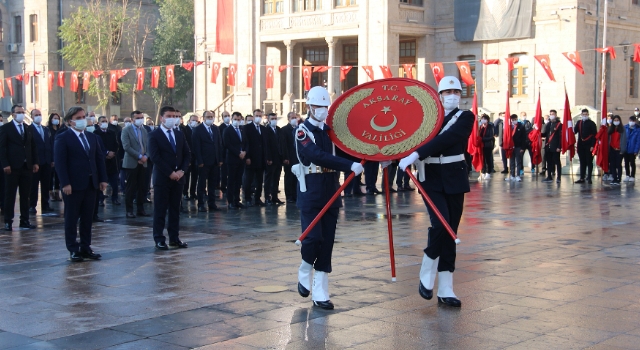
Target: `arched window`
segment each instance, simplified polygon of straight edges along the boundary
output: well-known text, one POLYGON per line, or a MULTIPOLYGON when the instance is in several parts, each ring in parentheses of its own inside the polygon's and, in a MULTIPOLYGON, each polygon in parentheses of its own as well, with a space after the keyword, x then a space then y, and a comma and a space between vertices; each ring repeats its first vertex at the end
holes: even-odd
POLYGON ((3 42, 3 33, 4 35, 3 26, 3 15, 1 9, 0 11, 0 42, 3 42))

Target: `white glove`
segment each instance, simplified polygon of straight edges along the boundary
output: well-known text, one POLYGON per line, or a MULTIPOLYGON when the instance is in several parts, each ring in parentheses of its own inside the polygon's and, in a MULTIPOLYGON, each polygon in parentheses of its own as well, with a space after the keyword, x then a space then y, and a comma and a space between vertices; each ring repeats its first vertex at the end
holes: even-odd
POLYGON ((354 162, 351 167, 351 169, 354 173, 356 177, 357 176, 361 174, 364 170, 363 166, 360 163, 354 162))
POLYGON ((382 169, 383 169, 389 166, 393 162, 389 161, 384 161, 380 162, 380 165, 382 169))
POLYGON ((402 159, 399 163, 399 168, 404 171, 406 171, 406 168, 413 164, 415 162, 419 159, 419 156, 417 152, 413 152, 408 156, 402 159))

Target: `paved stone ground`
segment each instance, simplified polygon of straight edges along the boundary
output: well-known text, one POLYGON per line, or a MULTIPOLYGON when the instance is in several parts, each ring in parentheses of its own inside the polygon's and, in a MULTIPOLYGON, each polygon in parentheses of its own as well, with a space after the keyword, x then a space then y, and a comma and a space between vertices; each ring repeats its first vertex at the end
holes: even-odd
POLYGON ((295 289, 300 253, 293 243, 300 231, 296 206, 253 208, 239 212, 197 213, 191 201, 190 214, 182 217, 181 239, 189 243, 189 249, 163 252, 154 251, 149 219, 124 219, 124 208, 102 207, 100 215, 111 221, 94 225, 94 249, 103 255, 103 260, 71 264, 64 245, 62 217, 35 216, 38 229, 0 232, 0 349, 209 349, 253 349, 257 348, 298 349, 565 349, 640 349, 640 241, 637 216, 638 194, 631 183, 619 187, 574 185, 567 175, 561 185, 539 183, 527 175, 523 183, 505 183, 499 175, 489 182, 472 182, 461 227, 454 287, 464 306, 460 310, 437 306, 436 300, 422 300, 417 293, 418 275, 429 220, 417 191, 391 195, 398 280, 391 283, 383 196, 347 198, 340 216, 330 289, 336 310, 328 312, 312 308, 310 300, 299 297, 295 289), (289 290, 278 293, 257 293, 254 287, 280 284, 289 290))

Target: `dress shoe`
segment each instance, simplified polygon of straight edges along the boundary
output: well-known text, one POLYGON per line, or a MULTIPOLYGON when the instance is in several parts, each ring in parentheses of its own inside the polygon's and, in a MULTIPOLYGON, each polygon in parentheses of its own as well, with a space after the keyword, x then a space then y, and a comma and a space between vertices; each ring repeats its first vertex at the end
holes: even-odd
POLYGON ((12 231, 12 224, 10 223, 5 223, 4 228, 5 231, 12 231))
POLYGON ((34 229, 36 228, 36 226, 31 224, 29 221, 20 221, 19 227, 21 228, 34 229))
POLYGON ((144 211, 139 211, 135 214, 138 216, 145 217, 149 217, 152 216, 144 211))
POLYGON ((391 193, 395 193, 399 191, 396 190, 392 187, 390 187, 389 190, 391 193))
POLYGON ((104 207, 105 206, 104 201, 99 201, 98 204, 99 207, 104 207))
POLYGON ((299 281, 297 286, 299 295, 306 298, 307 297, 309 296, 310 292, 310 291, 303 286, 299 281))
POLYGON ((105 222, 105 220, 96 215, 96 216, 93 217, 93 222, 105 222))
POLYGON ((188 244, 178 240, 179 241, 171 242, 168 245, 169 249, 187 248, 188 246, 188 244))
POLYGON ((91 250, 87 251, 83 250, 81 250, 79 254, 81 255, 81 257, 85 259, 98 260, 101 258, 101 255, 96 253, 91 250))
POLYGON ((158 242, 155 244, 155 248, 159 250, 167 250, 169 249, 166 243, 164 242, 158 242))
POLYGON ((433 296, 433 290, 425 289, 427 288, 423 286, 422 282, 420 282, 419 287, 419 292, 420 296, 427 300, 431 300, 433 296))
POLYGON ((198 207, 198 211, 201 212, 207 212, 207 209, 204 207, 198 207))
POLYGON ((153 202, 148 198, 146 198, 145 201, 145 203, 149 203, 149 204, 153 202))
POLYGON ((235 206, 239 209, 246 209, 246 206, 241 203, 237 203, 235 206))
POLYGON ((209 205, 208 207, 209 211, 220 211, 220 208, 216 205, 209 205))
POLYGON ((265 203, 258 199, 255 202, 256 205, 259 206, 265 206, 265 203))
POLYGON ((553 179, 548 177, 544 179, 540 182, 546 183, 550 183, 553 182, 553 179))
POLYGON ((590 179, 588 180, 587 181, 588 184, 592 184, 592 180, 590 179))
POLYGON ((561 179, 559 176, 556 180, 556 183, 560 184, 561 183, 561 179))
POLYGON ((34 207, 30 208, 29 209, 29 213, 34 214, 38 213, 37 212, 36 208, 34 207))
MULTIPOLYGON (((349 198, 354 196, 352 195, 354 194, 349 193, 348 193, 343 196, 349 198)), ((286 201, 289 202, 289 201, 290 200, 286 201)))
POLYGON ((115 205, 121 205, 121 202, 118 200, 112 200, 112 204, 115 205))
POLYGON ((127 218, 136 218, 136 215, 132 212, 127 212, 126 215, 127 218))
POLYGON ((333 303, 329 300, 325 301, 313 301, 313 303, 315 307, 319 307, 326 310, 333 310, 334 308, 334 307, 333 303))
POLYGON ((405 186, 404 189, 406 191, 414 191, 415 189, 409 186, 405 186))
POLYGON ((585 183, 585 180, 584 179, 580 179, 574 182, 574 183, 578 184, 585 183))
POLYGON ((375 194, 381 194, 382 192, 376 188, 374 188, 373 191, 375 194))
POLYGON ((46 208, 42 208, 41 211, 44 213, 48 213, 56 211, 53 208, 49 207, 44 207, 46 208))
POLYGON ((508 168, 507 168, 500 173, 502 174, 508 174, 509 172, 508 173, 508 168))
POLYGON ((284 202, 277 198, 274 200, 272 201, 277 205, 285 204, 284 203, 284 202))
POLYGON ((367 190, 366 193, 368 195, 375 195, 376 193, 372 190, 367 190))
POLYGON ((84 259, 81 254, 80 252, 72 252, 71 251, 69 260, 72 262, 80 262, 84 261, 84 259))
POLYGON ((461 307, 461 302, 459 299, 451 297, 438 297, 438 303, 453 307, 461 307))
POLYGON ((230 210, 237 210, 240 209, 236 206, 232 204, 228 204, 227 208, 230 210))
POLYGON ((244 204, 245 207, 252 207, 254 206, 252 202, 250 201, 245 201, 244 204))
POLYGON ((265 205, 270 206, 275 204, 270 200, 266 200, 265 205))

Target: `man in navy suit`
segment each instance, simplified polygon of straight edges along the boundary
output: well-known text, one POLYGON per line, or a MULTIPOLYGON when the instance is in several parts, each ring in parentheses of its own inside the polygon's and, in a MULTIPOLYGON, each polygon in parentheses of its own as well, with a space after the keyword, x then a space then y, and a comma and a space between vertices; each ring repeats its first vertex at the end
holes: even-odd
POLYGON ((235 209, 244 208, 244 205, 240 203, 240 186, 244 171, 244 159, 246 155, 246 151, 243 145, 244 134, 240 124, 243 119, 242 113, 237 112, 232 113, 232 121, 231 126, 225 129, 223 137, 223 142, 225 149, 225 161, 228 171, 227 193, 228 209, 234 210, 235 209))
POLYGON ((104 191, 107 186, 107 178, 104 153, 96 135, 85 131, 87 124, 86 115, 83 107, 71 107, 65 116, 65 120, 69 126, 67 130, 57 134, 54 144, 54 160, 62 189, 64 205, 65 233, 66 246, 70 253, 70 261, 79 262, 85 259, 99 260, 102 256, 91 251, 91 239, 92 219, 94 215, 94 206, 96 202, 97 191, 104 191), (78 233, 78 219, 80 223, 80 243, 76 239, 78 233))
POLYGON ((247 153, 244 159, 246 164, 243 188, 246 206, 264 206, 264 202, 260 199, 262 195, 264 172, 266 163, 265 158, 265 151, 266 145, 265 140, 266 134, 266 129, 262 124, 262 110, 256 109, 253 113, 253 122, 250 122, 243 128, 245 136, 243 140, 244 146, 247 153))
POLYGON ((165 106, 160 109, 161 126, 149 134, 149 153, 154 166, 153 174, 154 194, 153 235, 156 249, 163 250, 181 248, 187 248, 187 244, 179 240, 179 221, 182 190, 185 183, 184 175, 189 166, 190 160, 190 150, 183 133, 173 127, 179 122, 174 107, 165 106), (163 233, 165 225, 168 210, 168 222, 167 229, 169 237, 169 242, 167 246, 163 233))
POLYGON ((37 213, 38 193, 38 188, 40 184, 41 202, 41 213, 54 211, 49 205, 49 194, 51 182, 51 170, 53 165, 52 146, 52 142, 49 128, 42 126, 42 114, 40 110, 35 109, 31 111, 31 115, 33 122, 30 128, 35 142, 39 161, 39 171, 34 174, 31 188, 30 203, 30 213, 37 213))
POLYGON ((208 206, 209 210, 218 210, 214 195, 216 186, 219 182, 219 167, 222 166, 222 143, 218 128, 213 124, 214 120, 214 114, 211 110, 203 112, 203 123, 193 129, 192 136, 192 151, 195 155, 195 163, 198 170, 197 191, 198 211, 203 212, 207 211, 204 200, 205 190, 208 195, 208 206))
MULTIPOLYGON (((220 168, 220 192, 226 192, 227 186, 228 172, 228 168, 226 164, 222 164, 224 165, 220 168)), ((218 127, 221 138, 223 137, 225 129, 231 125, 231 119, 229 111, 222 111, 222 118, 223 122, 218 127)))

